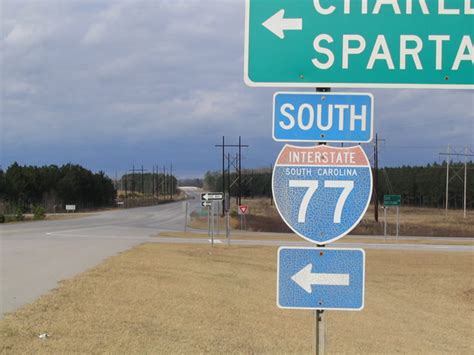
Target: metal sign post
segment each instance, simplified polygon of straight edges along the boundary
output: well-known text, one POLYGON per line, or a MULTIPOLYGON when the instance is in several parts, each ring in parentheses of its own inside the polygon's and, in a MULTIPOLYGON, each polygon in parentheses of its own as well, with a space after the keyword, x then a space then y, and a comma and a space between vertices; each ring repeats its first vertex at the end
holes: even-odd
POLYGON ((400 227, 399 226, 399 208, 401 204, 401 195, 384 195, 384 236, 386 240, 387 232, 387 209, 390 207, 396 207, 396 240, 398 240, 400 227))
POLYGON ((225 212, 225 216, 226 234, 227 244, 230 245, 230 220, 229 211, 227 211, 225 212))
POLYGON ((399 206, 396 206, 397 219, 396 220, 396 240, 398 240, 399 234, 399 206))
POLYGON ((209 207, 211 206, 207 207, 208 213, 208 237, 210 237, 211 233, 211 221, 210 217, 211 211, 211 207, 209 207))
POLYGON ((214 220, 214 203, 211 203, 210 211, 211 213, 211 225, 212 223, 211 230, 211 246, 214 247, 214 227, 215 229, 214 220))
POLYGON ((188 209, 188 204, 190 204, 186 201, 185 203, 184 201, 184 232, 187 232, 187 225, 188 209))
POLYGON ((325 353, 325 321, 325 317, 324 310, 316 310, 315 313, 315 349, 314 353, 317 355, 321 355, 325 353))

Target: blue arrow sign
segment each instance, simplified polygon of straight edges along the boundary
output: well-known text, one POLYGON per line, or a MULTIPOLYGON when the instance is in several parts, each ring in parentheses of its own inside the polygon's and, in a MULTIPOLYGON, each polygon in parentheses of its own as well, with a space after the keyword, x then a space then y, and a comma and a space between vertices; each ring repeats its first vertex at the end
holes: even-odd
POLYGON ((273 116, 273 140, 278 141, 309 142, 344 142, 367 143, 373 139, 373 94, 353 93, 349 94, 341 93, 303 93, 279 92, 274 95, 273 116))
POLYGON ((364 306, 365 280, 365 252, 361 249, 300 248, 294 247, 280 247, 278 253, 277 298, 277 305, 281 308, 299 309, 342 310, 362 310, 364 306))

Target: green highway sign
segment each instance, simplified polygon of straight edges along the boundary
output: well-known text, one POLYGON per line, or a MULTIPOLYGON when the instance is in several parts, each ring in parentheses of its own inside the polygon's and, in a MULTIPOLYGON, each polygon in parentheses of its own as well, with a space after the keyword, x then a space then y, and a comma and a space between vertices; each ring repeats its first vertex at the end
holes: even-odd
POLYGON ((250 86, 291 87, 367 87, 412 88, 474 89, 474 51, 472 39, 474 31, 474 0, 258 0, 246 0, 246 30, 244 80, 250 86))
POLYGON ((384 206, 400 206, 401 204, 401 195, 384 195, 384 206))

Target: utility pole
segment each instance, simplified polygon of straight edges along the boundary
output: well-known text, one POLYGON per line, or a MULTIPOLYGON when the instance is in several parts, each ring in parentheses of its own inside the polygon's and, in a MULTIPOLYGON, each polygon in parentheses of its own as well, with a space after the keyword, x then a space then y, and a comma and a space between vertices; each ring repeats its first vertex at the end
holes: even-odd
POLYGON ((170 163, 170 195, 171 201, 173 198, 174 185, 173 172, 173 163, 170 163))
POLYGON ((163 196, 165 200, 166 198, 167 192, 166 169, 165 165, 163 165, 163 196))
MULTIPOLYGON (((225 188, 225 136, 222 136, 222 190, 225 196, 226 189, 225 188)), ((226 204, 225 197, 222 202, 222 218, 225 214, 225 202, 226 204)))
POLYGON ((156 184, 155 182, 156 189, 156 196, 158 199, 159 201, 160 197, 160 186, 161 188, 160 179, 160 167, 157 163, 155 168, 156 174, 156 184))
POLYGON ((144 194, 144 168, 142 164, 141 169, 141 191, 143 197, 144 194))
POLYGON ((466 218, 467 198, 467 157, 468 151, 466 146, 464 152, 465 153, 464 160, 464 187, 463 206, 464 211, 463 213, 463 217, 466 218))
POLYGON ((240 207, 241 203, 241 193, 242 195, 241 186, 241 149, 242 148, 241 141, 241 136, 239 136, 239 170, 238 177, 239 181, 238 185, 239 193, 238 191, 239 196, 239 200, 238 204, 240 207))
POLYGON ((234 164, 235 164, 234 166, 236 170, 237 179, 236 180, 235 179, 233 183, 237 182, 237 188, 238 190, 236 196, 236 205, 239 206, 240 204, 240 189, 238 185, 240 181, 239 180, 239 168, 238 163, 239 155, 240 154, 236 153, 234 164))
MULTIPOLYGON (((124 186, 125 190, 125 197, 127 200, 128 196, 128 174, 126 171, 125 176, 124 186)), ((122 176, 122 181, 124 178, 124 176, 122 176)))
POLYGON ((153 164, 152 169, 152 178, 151 176, 152 184, 152 195, 154 198, 155 194, 155 168, 153 164))
MULTIPOLYGON (((241 154, 242 148, 248 148, 248 145, 243 145, 242 142, 241 136, 239 136, 239 141, 238 145, 232 144, 225 144, 225 138, 223 135, 222 140, 222 144, 215 145, 215 147, 222 148, 222 184, 223 192, 226 193, 225 178, 224 179, 225 171, 225 148, 229 148, 233 147, 238 148, 238 154, 236 160, 238 162, 238 166, 236 168, 238 175, 238 195, 236 200, 239 205, 241 202, 241 154)), ((229 181, 227 185, 227 191, 230 197, 230 170, 229 172, 229 181)), ((227 159, 230 161, 230 158, 227 159)))
POLYGON ((447 164, 446 181, 446 204, 445 209, 447 214, 449 203, 449 174, 450 156, 450 146, 448 143, 447 152, 447 156, 448 156, 447 160, 447 164))
POLYGON ((467 210, 467 157, 474 157, 474 151, 466 146, 463 150, 455 149, 448 144, 447 153, 439 153, 440 155, 447 156, 446 184, 446 200, 445 209, 447 214, 449 206, 449 182, 455 178, 459 178, 464 184, 463 199, 464 219, 467 215, 466 208, 467 210), (461 157, 464 157, 464 175, 465 176, 461 177, 460 170, 462 168, 458 168, 453 164, 452 168, 450 162, 451 161, 451 157, 456 157, 460 160, 461 157), (450 176, 450 171, 452 169, 453 174, 454 175, 450 176))
POLYGON ((134 164, 132 167, 132 176, 131 191, 134 192, 135 192, 135 173, 134 164))
POLYGON ((373 172, 374 180, 374 218, 377 223, 379 221, 378 214, 379 203, 378 188, 378 135, 377 133, 375 138, 374 153, 374 174, 373 172))
POLYGON ((227 190, 229 197, 229 202, 228 206, 230 207, 230 197, 231 191, 230 174, 231 176, 230 169, 231 164, 230 159, 230 153, 228 153, 227 160, 227 190))

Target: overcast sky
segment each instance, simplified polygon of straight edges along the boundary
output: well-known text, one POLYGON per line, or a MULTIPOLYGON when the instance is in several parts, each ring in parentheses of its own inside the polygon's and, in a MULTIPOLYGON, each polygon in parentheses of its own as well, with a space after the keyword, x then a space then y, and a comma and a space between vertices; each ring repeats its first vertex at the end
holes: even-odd
MULTIPOLYGON (((77 163, 95 171, 102 170, 112 175, 142 165, 150 171, 153 164, 172 164, 179 177, 201 177, 206 170, 221 169, 220 152, 214 145, 220 143, 224 134, 230 143, 236 143, 240 134, 250 147, 244 151, 243 167, 271 166, 283 144, 274 142, 271 137, 272 94, 279 89, 248 88, 243 81, 244 27, 244 0, 151 0, 145 1, 67 0, 0 0, 1 14, 1 164, 4 169, 13 162, 38 165, 49 164, 77 163)), ((375 96, 376 130, 384 140, 380 155, 381 165, 423 164, 439 160, 439 154, 449 143, 458 148, 474 143, 474 95, 471 91, 453 90, 384 90, 370 90, 375 96)))

